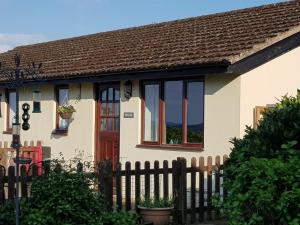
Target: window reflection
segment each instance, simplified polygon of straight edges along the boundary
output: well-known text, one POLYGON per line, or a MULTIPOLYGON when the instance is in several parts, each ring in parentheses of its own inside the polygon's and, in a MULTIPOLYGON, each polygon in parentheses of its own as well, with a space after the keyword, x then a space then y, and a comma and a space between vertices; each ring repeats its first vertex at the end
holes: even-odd
POLYGON ((9 92, 9 101, 8 99, 9 107, 9 117, 8 115, 9 119, 8 128, 10 129, 12 128, 12 124, 14 121, 16 113, 16 92, 9 92))
POLYGON ((145 125, 144 130, 144 140, 147 141, 151 141, 155 142, 158 141, 158 137, 159 119, 159 84, 148 84, 150 85, 145 85, 145 118, 144 125, 145 125))
POLYGON ((203 141, 203 109, 204 103, 203 105, 204 87, 203 82, 188 82, 187 87, 187 142, 190 143, 202 143, 203 141))
POLYGON ((165 82, 165 116, 165 135, 164 140, 166 144, 181 144, 182 142, 182 102, 183 86, 183 82, 181 81, 169 81, 165 82))

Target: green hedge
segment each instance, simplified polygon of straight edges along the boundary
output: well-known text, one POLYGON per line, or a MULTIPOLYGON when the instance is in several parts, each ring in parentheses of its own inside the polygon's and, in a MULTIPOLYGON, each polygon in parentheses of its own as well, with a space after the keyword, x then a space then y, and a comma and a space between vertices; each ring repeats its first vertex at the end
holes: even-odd
POLYGON ((300 95, 296 97, 285 97, 277 104, 276 108, 269 110, 264 114, 264 118, 256 130, 247 126, 245 136, 241 139, 234 139, 232 142, 234 146, 230 155, 230 159, 224 168, 225 186, 229 193, 227 200, 223 203, 222 208, 230 225, 253 225, 288 224, 293 225, 300 224, 300 118, 300 95))

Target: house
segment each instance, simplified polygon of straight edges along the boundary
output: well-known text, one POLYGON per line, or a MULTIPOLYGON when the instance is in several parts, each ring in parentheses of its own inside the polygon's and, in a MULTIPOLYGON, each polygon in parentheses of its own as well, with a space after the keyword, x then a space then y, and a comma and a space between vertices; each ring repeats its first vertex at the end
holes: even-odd
MULTIPOLYGON (((26 102, 30 104, 30 130, 21 132, 22 140, 42 140, 44 144, 52 147, 52 154, 57 155, 61 152, 67 157, 73 157, 75 150, 84 152, 96 160, 107 158, 135 161, 175 159, 179 157, 189 158, 203 156, 229 154, 231 145, 228 141, 234 137, 243 137, 245 125, 255 126, 258 110, 275 103, 284 94, 295 95, 300 85, 300 72, 299 68, 300 50, 300 1, 290 1, 281 3, 216 14, 113 31, 25 46, 21 46, 0 55, 3 68, 12 66, 15 53, 21 54, 22 65, 23 69, 31 62, 42 63, 42 73, 37 77, 30 77, 26 79, 20 93, 20 105, 26 102), (70 120, 62 119, 57 112, 58 105, 73 105, 76 111, 70 120)), ((0 81, 1 96, 0 140, 11 141, 11 125, 15 112, 15 91, 8 80, 3 76, 0 81)))

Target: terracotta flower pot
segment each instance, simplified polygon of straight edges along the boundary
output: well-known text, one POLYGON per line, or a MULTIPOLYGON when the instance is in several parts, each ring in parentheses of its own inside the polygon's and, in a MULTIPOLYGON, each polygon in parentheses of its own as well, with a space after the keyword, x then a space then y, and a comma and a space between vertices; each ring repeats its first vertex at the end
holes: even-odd
POLYGON ((65 112, 63 113, 59 113, 60 117, 63 119, 70 119, 72 116, 73 112, 65 112))
POLYGON ((141 214, 144 221, 147 222, 151 222, 155 225, 168 225, 170 222, 170 217, 172 213, 172 209, 174 208, 152 208, 138 207, 139 209, 140 214, 141 214))

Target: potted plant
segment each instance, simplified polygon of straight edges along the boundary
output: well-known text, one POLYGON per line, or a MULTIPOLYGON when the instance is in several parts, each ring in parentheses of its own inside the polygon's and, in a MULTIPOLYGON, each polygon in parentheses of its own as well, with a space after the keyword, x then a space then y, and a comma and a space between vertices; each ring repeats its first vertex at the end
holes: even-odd
POLYGON ((162 198, 158 199, 154 198, 146 198, 144 199, 139 201, 138 204, 139 213, 140 213, 142 217, 145 222, 151 222, 155 225, 168 225, 170 222, 170 217, 172 213, 173 208, 173 200, 171 199, 162 198))
POLYGON ((76 112, 76 111, 72 105, 62 105, 64 106, 59 106, 57 111, 61 118, 64 119, 69 119, 71 118, 73 113, 76 112))

